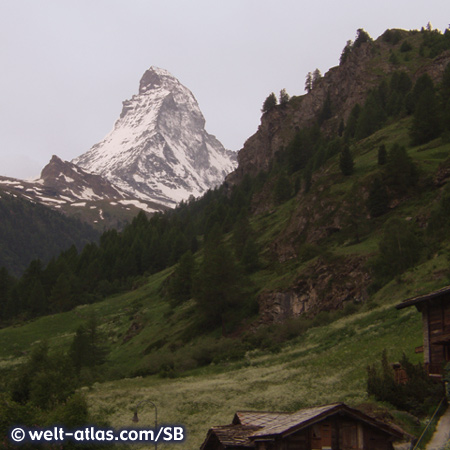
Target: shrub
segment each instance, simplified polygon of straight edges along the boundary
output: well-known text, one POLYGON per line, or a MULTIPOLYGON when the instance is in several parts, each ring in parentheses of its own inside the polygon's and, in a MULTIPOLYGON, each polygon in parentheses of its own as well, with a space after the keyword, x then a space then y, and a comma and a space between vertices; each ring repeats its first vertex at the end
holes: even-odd
POLYGON ((402 44, 400 48, 400 52, 405 53, 411 51, 413 47, 412 46, 406 39, 402 44))
POLYGON ((374 364, 367 367, 367 391, 369 395, 373 395, 376 400, 387 402, 398 408, 409 412, 418 416, 424 416, 428 414, 430 408, 437 404, 443 396, 443 388, 442 384, 435 383, 426 373, 422 365, 413 365, 404 354, 400 363, 401 367, 406 373, 407 379, 402 383, 396 383, 394 376, 394 371, 392 367, 388 362, 388 358, 386 350, 382 352, 381 361, 379 365, 374 364))
POLYGON ((372 262, 372 268, 378 281, 382 281, 386 282, 413 266, 418 262, 422 254, 424 244, 421 235, 414 224, 397 218, 391 220, 385 225, 383 235, 379 245, 379 254, 372 262))

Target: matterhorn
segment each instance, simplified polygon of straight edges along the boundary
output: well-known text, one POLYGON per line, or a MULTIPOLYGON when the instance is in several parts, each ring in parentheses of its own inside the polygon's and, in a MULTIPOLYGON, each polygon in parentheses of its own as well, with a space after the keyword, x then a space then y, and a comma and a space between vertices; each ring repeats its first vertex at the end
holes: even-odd
POLYGON ((137 198, 172 207, 183 200, 201 195, 209 189, 221 184, 227 174, 236 168, 236 153, 225 149, 219 141, 205 131, 205 121, 194 95, 166 70, 151 66, 141 78, 138 94, 123 102, 123 109, 111 132, 100 142, 71 162, 87 171, 101 176, 122 190, 137 198))

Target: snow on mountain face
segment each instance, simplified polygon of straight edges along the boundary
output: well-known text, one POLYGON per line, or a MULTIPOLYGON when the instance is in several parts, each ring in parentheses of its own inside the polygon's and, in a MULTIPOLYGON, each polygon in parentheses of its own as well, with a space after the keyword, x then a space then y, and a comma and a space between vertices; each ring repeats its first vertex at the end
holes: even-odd
POLYGON ((122 190, 99 175, 86 172, 81 168, 54 155, 42 171, 39 179, 26 181, 0 176, 0 193, 22 198, 33 203, 39 203, 70 216, 74 215, 102 231, 105 228, 121 228, 123 224, 132 219, 141 210, 151 214, 166 208, 154 202, 137 198, 122 190))
POLYGON ((87 152, 71 161, 89 172, 101 175, 124 191, 142 199, 155 201, 168 206, 174 206, 179 202, 192 196, 197 197, 209 189, 222 183, 226 175, 236 168, 236 153, 224 149, 220 142, 205 130, 205 120, 192 93, 167 71, 152 66, 143 76, 140 82, 139 93, 123 103, 122 112, 113 129, 101 142, 95 145, 87 152))

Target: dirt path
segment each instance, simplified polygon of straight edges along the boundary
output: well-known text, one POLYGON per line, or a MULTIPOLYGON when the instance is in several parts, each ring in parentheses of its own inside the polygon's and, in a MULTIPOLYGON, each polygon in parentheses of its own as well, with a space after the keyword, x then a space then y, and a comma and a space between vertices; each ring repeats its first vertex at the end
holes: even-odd
POLYGON ((439 450, 443 449, 446 445, 450 443, 450 405, 446 411, 441 417, 437 425, 436 430, 426 448, 426 450, 439 450))

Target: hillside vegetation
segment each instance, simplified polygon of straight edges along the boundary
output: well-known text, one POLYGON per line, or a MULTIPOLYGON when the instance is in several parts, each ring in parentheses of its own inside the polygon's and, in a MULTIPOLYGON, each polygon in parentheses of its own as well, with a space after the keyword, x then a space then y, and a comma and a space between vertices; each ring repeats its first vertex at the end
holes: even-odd
MULTIPOLYGON (((357 39, 344 48, 340 66, 310 85, 307 95, 265 102, 261 128, 239 153, 239 169, 219 188, 168 213, 148 218, 142 213, 120 233, 113 230, 103 234, 98 245, 90 244, 79 253, 73 248, 45 267, 34 262, 19 281, 4 277, 1 311, 4 324, 15 324, 0 330, 0 352, 4 396, 19 405, 35 408, 23 419, 51 423, 56 410, 63 412, 68 398, 77 404, 82 420, 106 420, 115 426, 128 426, 134 405, 145 397, 157 403, 163 423, 182 423, 189 429, 188 448, 198 448, 210 425, 228 423, 236 409, 294 410, 304 406, 340 401, 377 409, 367 392, 367 366, 379 362, 384 349, 392 363, 404 355, 416 364, 422 357, 413 350, 422 343, 420 315, 412 308, 399 312, 393 306, 405 299, 450 284, 448 223, 450 215, 447 181, 450 174, 450 33, 427 30, 412 32, 390 30, 374 42, 363 30, 358 30, 357 39), (357 52, 366 54, 362 69, 370 76, 364 88, 364 100, 338 109, 335 98, 322 90, 339 69, 343 74, 357 52), (293 126, 310 98, 322 98, 313 121, 302 127, 293 126), (55 382, 44 386, 62 394, 51 403, 41 404, 41 394, 50 369, 55 382), (271 132, 271 144, 263 147, 251 169, 247 164, 254 144, 271 132), (30 375, 38 355, 49 363, 30 375), (79 388, 88 400, 86 404, 69 396, 79 388), (66 370, 72 374, 70 384, 57 385, 66 370)), ((412 411, 420 416, 432 407, 433 397, 412 411)), ((402 414, 391 412, 405 427, 412 427, 402 414)), ((144 421, 152 423, 152 410, 143 412, 144 421)))
POLYGON ((0 189, 0 267, 8 268, 9 273, 15 276, 21 276, 32 260, 39 259, 45 264, 62 251, 73 245, 80 251, 87 243, 98 241, 100 233, 88 225, 76 219, 67 217, 44 206, 21 199, 0 189))

